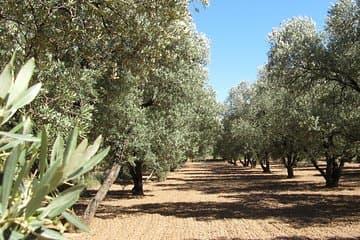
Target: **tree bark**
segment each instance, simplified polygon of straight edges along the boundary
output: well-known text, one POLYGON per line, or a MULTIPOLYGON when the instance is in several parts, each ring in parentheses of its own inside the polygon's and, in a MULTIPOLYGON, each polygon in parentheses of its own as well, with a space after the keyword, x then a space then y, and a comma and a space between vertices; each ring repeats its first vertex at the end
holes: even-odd
POLYGON ((249 165, 249 160, 247 155, 245 153, 244 158, 244 160, 240 160, 240 162, 243 166, 244 167, 248 167, 249 165))
POLYGON ((344 161, 340 161, 340 163, 337 163, 335 157, 330 157, 325 161, 327 161, 326 172, 325 170, 326 180, 326 187, 338 187, 340 178, 341 176, 342 169, 344 165, 344 161))
POLYGON ((287 156, 283 158, 283 163, 284 165, 287 169, 287 178, 293 178, 295 177, 294 173, 294 169, 293 169, 295 164, 296 164, 297 159, 296 154, 287 154, 287 156))
POLYGON ((135 166, 133 167, 131 167, 130 171, 133 181, 134 186, 132 190, 133 195, 140 195, 140 196, 144 195, 143 191, 142 166, 143 165, 142 161, 135 161, 135 166))
POLYGON ((235 160, 228 160, 228 163, 233 164, 235 166, 237 166, 237 161, 235 160))
POLYGON ((250 162, 251 168, 255 168, 256 167, 256 163, 257 163, 255 159, 251 159, 250 162))
POLYGON ((271 173, 269 162, 268 160, 266 162, 265 160, 265 164, 262 166, 263 172, 264 173, 271 173))
POLYGON ((112 185, 115 181, 116 180, 121 169, 121 163, 123 160, 124 156, 124 152, 127 146, 127 141, 125 141, 122 147, 118 153, 116 154, 116 158, 110 170, 107 175, 106 179, 105 180, 98 190, 95 196, 90 200, 86 209, 83 216, 85 223, 89 224, 93 218, 100 203, 103 201, 112 185))
POLYGON ((320 167, 317 163, 317 161, 313 158, 311 158, 311 162, 313 165, 320 173, 324 178, 325 179, 326 179, 326 175, 324 171, 320 167))
POLYGON ((244 159, 244 163, 245 163, 244 167, 249 167, 250 163, 250 157, 247 155, 245 155, 244 159))
POLYGON ((150 181, 152 177, 155 172, 155 170, 152 170, 152 171, 148 177, 146 178, 145 182, 150 181))
POLYGON ((344 165, 344 159, 340 159, 340 163, 337 162, 337 157, 332 154, 331 155, 331 151, 329 151, 330 147, 334 146, 333 140, 334 138, 334 134, 330 135, 329 135, 326 141, 324 141, 323 145, 326 150, 325 152, 326 162, 325 178, 326 180, 326 187, 338 187, 338 185, 341 174, 342 169, 344 165))
POLYGON ((84 220, 88 225, 93 218, 100 203, 103 201, 107 194, 110 188, 115 181, 120 171, 121 167, 121 166, 118 162, 114 162, 104 182, 100 187, 95 196, 90 201, 85 211, 83 216, 84 220))
POLYGON ((294 178, 295 177, 294 174, 293 166, 291 165, 289 166, 287 166, 287 178, 294 178))
POLYGON ((270 166, 269 158, 269 154, 267 153, 265 153, 265 158, 260 161, 260 164, 263 171, 263 173, 271 173, 270 166))
POLYGON ((326 182, 325 186, 330 188, 334 187, 338 187, 342 171, 344 164, 344 160, 340 160, 340 163, 337 163, 335 157, 327 157, 326 162, 326 167, 325 171, 318 166, 317 163, 315 159, 311 159, 311 161, 314 166, 320 173, 324 178, 326 182))

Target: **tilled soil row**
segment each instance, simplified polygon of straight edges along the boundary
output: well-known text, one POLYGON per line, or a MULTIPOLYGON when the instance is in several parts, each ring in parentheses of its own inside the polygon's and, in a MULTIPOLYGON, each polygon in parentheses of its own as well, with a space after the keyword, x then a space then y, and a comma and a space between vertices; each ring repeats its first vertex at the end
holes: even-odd
POLYGON ((295 169, 296 179, 286 179, 286 171, 279 166, 273 166, 273 174, 263 174, 259 168, 252 169, 229 165, 223 162, 203 162, 201 163, 187 163, 183 169, 170 174, 166 182, 150 182, 145 185, 145 196, 141 198, 135 198, 130 195, 131 186, 114 185, 105 201, 103 202, 90 226, 91 230, 89 234, 82 233, 68 234, 69 238, 74 240, 97 239, 115 240, 119 239, 130 240, 145 239, 163 240, 182 239, 190 240, 211 239, 215 240, 268 239, 274 240, 287 239, 320 239, 333 240, 360 239, 360 166, 353 164, 345 169, 345 176, 341 179, 342 185, 337 189, 327 189, 323 187, 323 179, 310 166, 295 169))

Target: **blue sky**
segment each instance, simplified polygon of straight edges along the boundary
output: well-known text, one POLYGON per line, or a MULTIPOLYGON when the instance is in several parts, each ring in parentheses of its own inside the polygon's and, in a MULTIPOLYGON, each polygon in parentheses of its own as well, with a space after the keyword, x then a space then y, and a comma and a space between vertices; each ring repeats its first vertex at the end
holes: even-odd
POLYGON ((319 29, 323 27, 327 12, 329 8, 336 0, 231 0, 210 0, 210 7, 204 8, 199 4, 194 4, 199 8, 200 13, 193 11, 193 17, 196 25, 199 32, 205 33, 210 40, 211 46, 211 61, 209 67, 209 83, 217 93, 217 100, 223 102, 226 98, 230 88, 244 80, 252 83, 256 80, 258 67, 265 64, 267 60, 267 52, 269 48, 267 41, 267 35, 274 27, 278 27, 283 20, 296 16, 307 16, 312 18, 316 22, 319 29))

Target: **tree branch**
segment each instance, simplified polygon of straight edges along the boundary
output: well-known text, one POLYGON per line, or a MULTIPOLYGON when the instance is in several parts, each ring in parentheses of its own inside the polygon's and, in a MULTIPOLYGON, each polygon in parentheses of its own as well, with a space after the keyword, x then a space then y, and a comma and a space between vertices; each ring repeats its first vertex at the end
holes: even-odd
POLYGON ((311 158, 311 162, 313 165, 320 173, 325 179, 326 181, 326 175, 323 169, 321 169, 317 163, 317 161, 313 158, 311 158))

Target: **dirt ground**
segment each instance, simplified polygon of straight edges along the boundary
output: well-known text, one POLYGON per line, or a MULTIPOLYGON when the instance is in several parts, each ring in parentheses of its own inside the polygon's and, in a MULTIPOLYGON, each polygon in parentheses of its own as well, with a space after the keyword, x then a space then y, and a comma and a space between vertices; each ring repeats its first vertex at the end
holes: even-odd
MULTIPOLYGON (((145 184, 145 198, 135 198, 130 195, 131 186, 115 185, 99 209, 94 220, 90 226, 91 230, 90 234, 79 233, 66 235, 71 239, 76 240, 94 239, 109 240, 135 240, 139 239, 150 240, 175 240, 179 239, 194 240, 206 239, 219 240, 265 239, 277 240, 284 239, 288 240, 313 239, 339 240, 360 239, 360 164, 347 165, 341 182, 341 186, 337 189, 327 189, 323 187, 324 179, 311 167, 300 167, 295 169, 296 179, 286 179, 286 170, 278 166, 272 166, 272 174, 263 174, 259 168, 252 169, 233 166, 223 162, 208 162, 206 163, 187 163, 185 167, 176 172, 170 174, 166 182, 154 182, 145 184)), ((77 207, 81 209, 87 202, 83 200, 77 207)))

